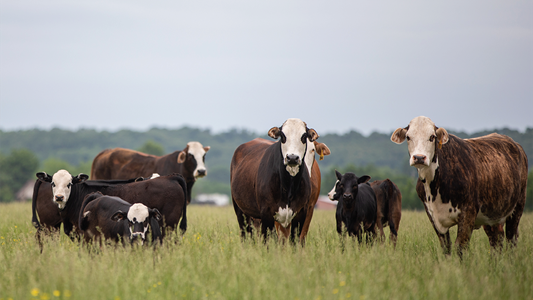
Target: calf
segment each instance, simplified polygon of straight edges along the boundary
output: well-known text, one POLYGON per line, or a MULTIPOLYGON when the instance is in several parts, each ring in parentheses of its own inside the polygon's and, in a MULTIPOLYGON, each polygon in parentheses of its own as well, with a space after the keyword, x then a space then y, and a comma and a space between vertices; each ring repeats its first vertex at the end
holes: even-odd
POLYGON ((139 237, 143 243, 146 239, 146 235, 149 227, 152 233, 152 242, 159 240, 161 243, 162 237, 159 222, 163 217, 157 209, 149 208, 140 203, 131 204, 118 197, 104 195, 99 192, 95 192, 88 195, 83 202, 79 219, 79 228, 83 234, 86 242, 93 240, 97 240, 102 244, 102 234, 105 239, 117 241, 115 242, 129 240, 132 242, 139 237))
POLYGON ((335 171, 338 181, 336 184, 333 200, 338 200, 336 215, 337 231, 342 237, 342 224, 344 224, 349 235, 357 238, 360 243, 362 240, 362 230, 367 234, 367 241, 371 241, 375 235, 376 216, 377 212, 376 197, 371 187, 368 183, 371 177, 366 175, 358 177, 353 173, 348 172, 343 175, 335 171))
POLYGON ((402 196, 398 187, 389 179, 377 180, 370 183, 371 186, 376 196, 377 209, 376 224, 380 232, 380 236, 382 240, 385 238, 383 228, 389 225, 390 231, 390 240, 396 247, 397 238, 401 216, 401 206, 402 196))
POLYGON ((505 222, 505 235, 512 246, 517 242, 519 221, 522 215, 526 199, 526 190, 528 171, 528 160, 523 148, 509 137, 495 133, 477 138, 463 139, 449 133, 443 128, 438 128, 429 118, 421 116, 412 120, 407 127, 396 129, 391 137, 392 141, 399 144, 407 140, 410 165, 416 167, 418 171, 417 193, 424 205, 428 216, 446 254, 450 254, 451 246, 449 228, 458 225, 456 244, 459 256, 470 241, 473 230, 483 226, 492 247, 501 247, 503 242, 503 232, 502 227, 505 222))

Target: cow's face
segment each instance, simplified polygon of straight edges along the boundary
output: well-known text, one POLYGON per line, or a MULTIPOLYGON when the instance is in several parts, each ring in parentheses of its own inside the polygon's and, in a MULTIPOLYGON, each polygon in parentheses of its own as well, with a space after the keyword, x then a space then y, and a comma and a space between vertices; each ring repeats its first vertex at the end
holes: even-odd
POLYGON ((77 176, 73 177, 68 171, 64 170, 59 170, 52 176, 47 175, 46 173, 42 172, 37 173, 37 177, 41 180, 51 183, 53 196, 52 201, 57 205, 60 210, 64 209, 70 196, 72 190, 72 186, 88 179, 88 175, 81 173, 77 176))
POLYGON ((335 186, 335 192, 334 199, 338 200, 342 197, 345 209, 349 210, 353 209, 355 205, 355 200, 357 196, 358 192, 358 185, 364 183, 368 182, 370 180, 370 176, 365 175, 358 177, 353 173, 346 173, 343 175, 336 171, 335 170, 336 176, 338 181, 335 186))
POLYGON ((443 128, 437 128, 433 122, 427 117, 420 116, 412 120, 406 128, 397 128, 391 137, 391 141, 400 144, 405 140, 407 140, 410 159, 409 161, 410 165, 419 168, 429 167, 432 162, 436 162, 435 155, 436 148, 441 148, 443 144, 448 143, 448 132, 443 128))
POLYGON ((210 148, 210 146, 203 147, 201 143, 197 142, 189 142, 184 150, 179 154, 178 159, 178 163, 185 163, 187 168, 189 168, 194 171, 192 172, 195 179, 203 177, 207 175, 207 171, 205 165, 205 156, 207 152, 210 148))
POLYGON ((129 209, 127 213, 120 211, 116 212, 112 217, 112 220, 116 221, 127 220, 128 224, 129 234, 130 239, 133 241, 140 238, 143 243, 146 239, 146 234, 148 230, 150 223, 150 218, 155 218, 158 222, 162 217, 160 213, 157 209, 151 209, 140 203, 134 203, 129 209))
POLYGON ((298 172, 301 165, 306 155, 308 141, 313 142, 318 138, 318 135, 314 129, 308 129, 305 123, 298 119, 289 119, 280 127, 274 127, 269 130, 268 135, 275 139, 280 138, 281 144, 281 152, 284 165, 291 176, 295 176, 298 172))

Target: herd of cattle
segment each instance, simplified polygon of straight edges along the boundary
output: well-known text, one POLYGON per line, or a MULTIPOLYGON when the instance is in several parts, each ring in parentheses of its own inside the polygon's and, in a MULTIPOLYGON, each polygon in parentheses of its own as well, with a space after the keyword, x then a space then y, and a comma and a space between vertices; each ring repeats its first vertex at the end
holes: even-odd
MULTIPOLYGON (((43 172, 37 173, 32 202, 32 221, 39 235, 44 231, 57 231, 62 223, 66 235, 90 241, 146 239, 151 231, 152 242, 159 241, 170 231, 179 228, 184 233, 187 228, 187 206, 190 202, 192 187, 197 179, 207 175, 205 156, 209 149, 197 142, 189 142, 185 149, 160 157, 120 148, 104 150, 94 158, 91 171, 91 181, 85 173, 74 176, 62 169, 51 176, 43 172)), ((474 230, 483 226, 493 248, 503 247, 504 235, 511 246, 517 243, 519 222, 525 205, 528 167, 527 157, 522 147, 507 136, 496 134, 470 139, 461 139, 436 126, 429 118, 420 116, 412 120, 406 128, 398 128, 391 136, 391 141, 398 144, 407 140, 410 165, 418 169, 417 194, 424 204, 426 212, 445 252, 450 254, 451 248, 449 228, 457 224, 458 230, 455 242, 459 255, 467 245, 474 230)), ((317 142, 319 134, 299 119, 288 119, 279 127, 272 127, 267 134, 277 142, 258 138, 238 146, 232 158, 230 168, 231 197, 242 237, 253 234, 254 227, 259 230, 264 239, 275 229, 279 235, 304 244, 320 192, 321 175, 315 154, 321 159, 332 152, 325 144, 317 142)), ((383 226, 390 226, 390 240, 395 246, 401 217, 401 194, 397 186, 388 179, 370 182, 370 175, 342 174, 336 171, 337 182, 328 195, 330 199, 338 201, 336 214, 337 230, 341 236, 347 233, 361 241, 384 237, 383 226)))

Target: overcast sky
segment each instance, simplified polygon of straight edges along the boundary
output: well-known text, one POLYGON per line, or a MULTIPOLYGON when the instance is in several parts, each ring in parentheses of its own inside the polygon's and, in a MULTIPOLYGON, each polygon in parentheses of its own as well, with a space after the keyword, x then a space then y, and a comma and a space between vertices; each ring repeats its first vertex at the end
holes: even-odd
POLYGON ((386 133, 407 125, 412 118, 421 115, 429 116, 439 127, 470 132, 506 127, 522 131, 533 126, 533 1, 443 1, 271 0, 222 1, 201 0, 137 1, 97 0, 55 1, 0 0, 0 130, 58 127, 75 130, 81 128, 115 131, 121 129, 146 130, 154 126, 175 129, 185 125, 220 132, 235 128, 244 128, 263 134, 291 117, 300 118, 319 133, 344 133, 353 129, 365 134, 375 131, 386 133))

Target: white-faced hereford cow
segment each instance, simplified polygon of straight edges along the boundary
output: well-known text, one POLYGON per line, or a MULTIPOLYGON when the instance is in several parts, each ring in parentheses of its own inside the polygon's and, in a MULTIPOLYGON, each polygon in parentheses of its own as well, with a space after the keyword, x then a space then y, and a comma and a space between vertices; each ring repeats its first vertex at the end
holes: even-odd
POLYGON ((99 192, 94 192, 86 196, 81 208, 81 212, 79 218, 79 227, 82 232, 86 242, 90 242, 94 240, 102 244, 102 238, 117 242, 134 241, 139 238, 142 242, 146 241, 149 230, 152 234, 152 242, 161 241, 162 237, 159 222, 163 217, 158 210, 154 208, 149 208, 141 203, 131 204, 118 197, 104 195, 99 192))
MULTIPOLYGON (((173 229, 179 226, 183 232, 187 229, 186 210, 186 186, 185 181, 181 175, 177 174, 162 176, 153 179, 121 184, 116 184, 114 180, 109 181, 101 180, 87 180, 87 175, 83 174, 73 177, 67 170, 60 170, 51 176, 43 172, 37 173, 37 177, 43 182, 34 197, 34 202, 37 203, 49 201, 58 207, 65 234, 69 235, 77 227, 82 204, 85 197, 94 192, 99 192, 111 196, 117 196, 130 203, 141 203, 151 208, 155 208, 162 213, 163 219, 160 223, 164 236, 166 228, 173 229)), ((34 206, 32 222, 39 232, 41 226, 37 220, 34 206)), ((49 217, 39 213, 40 219, 49 219, 49 217)), ((55 216, 58 212, 51 210, 46 212, 55 216)), ((80 234, 79 230, 73 233, 80 234)))
MULTIPOLYGON (((315 159, 315 154, 319 154, 319 159, 323 160, 324 156, 332 154, 326 144, 315 141, 311 142, 308 139, 307 152, 305 158, 305 162, 308 170, 312 170, 309 173, 311 181, 311 195, 305 209, 305 220, 299 234, 300 243, 305 245, 305 239, 307 235, 317 201, 320 194, 321 180, 321 174, 319 166, 315 159)), ((290 228, 282 227, 279 222, 275 222, 275 226, 277 231, 286 238, 289 238, 290 234, 290 228)), ((260 222, 254 223, 255 228, 260 227, 260 222), (259 223, 259 226, 255 225, 259 223)), ((266 142, 274 145, 274 141, 265 141, 266 142)), ((259 221, 261 219, 253 219, 259 221)), ((251 223, 249 219, 247 223, 251 223)))
POLYGON ((275 221, 279 222, 285 228, 292 224, 291 233, 292 240, 296 235, 296 230, 302 230, 306 217, 306 206, 311 195, 311 182, 308 169, 305 163, 308 141, 312 142, 319 136, 314 129, 309 129, 304 122, 298 119, 289 119, 280 127, 272 127, 267 134, 272 138, 281 140, 273 144, 262 139, 255 139, 239 146, 232 157, 230 175, 232 198, 234 207, 241 230, 241 235, 245 238, 246 230, 245 220, 250 218, 261 219, 261 232, 265 240, 269 231, 273 230, 275 221))
POLYGON ((161 175, 169 175, 175 173, 181 174, 185 178, 187 185, 187 202, 190 203, 191 191, 196 179, 207 175, 207 171, 205 165, 205 156, 210 147, 208 146, 204 147, 198 142, 189 142, 183 150, 174 152, 163 156, 150 155, 133 150, 121 148, 107 149, 102 151, 94 158, 91 170, 91 179, 98 180, 125 179, 139 177, 150 177, 153 173, 157 173, 161 175))
POLYGON ((515 246, 518 235, 518 226, 525 205, 528 164, 527 157, 522 147, 507 136, 495 134, 469 139, 462 139, 449 133, 443 128, 438 128, 429 118, 421 116, 412 120, 407 127, 397 129, 391 136, 392 141, 399 144, 407 139, 410 165, 417 168, 419 177, 417 185, 417 192, 424 205, 429 218, 434 227, 445 253, 450 253, 451 247, 449 228, 458 224, 457 238, 455 242, 459 255, 468 244, 473 230, 483 226, 492 247, 501 247, 503 240, 503 226, 505 222, 505 235, 510 244, 515 246))

